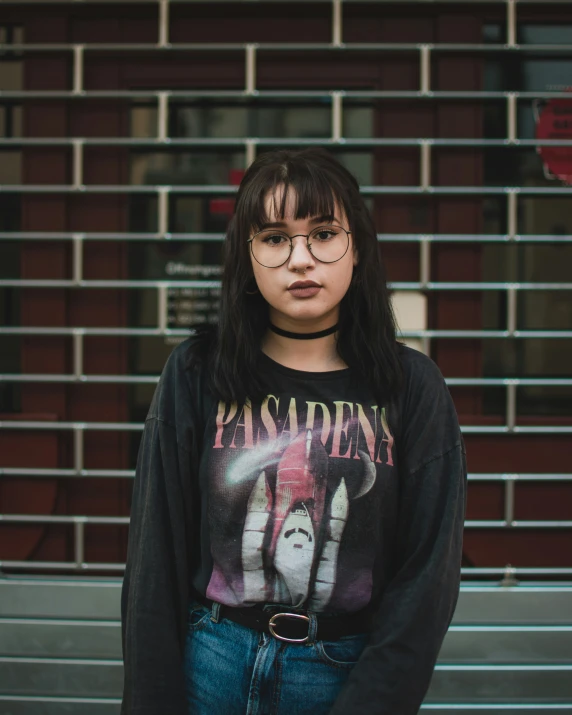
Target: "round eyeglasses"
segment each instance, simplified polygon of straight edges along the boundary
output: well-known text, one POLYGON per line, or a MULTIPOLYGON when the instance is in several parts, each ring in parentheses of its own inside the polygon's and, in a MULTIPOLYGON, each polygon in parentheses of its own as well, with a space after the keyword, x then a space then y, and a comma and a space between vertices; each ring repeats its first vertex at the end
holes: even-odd
POLYGON ((293 237, 303 237, 307 239, 307 247, 314 258, 323 263, 333 263, 338 261, 348 252, 350 232, 337 225, 327 225, 315 228, 308 234, 298 234, 291 236, 281 231, 273 229, 266 229, 259 232, 249 239, 252 254, 255 260, 262 266, 272 268, 280 267, 288 261, 293 249, 293 237))

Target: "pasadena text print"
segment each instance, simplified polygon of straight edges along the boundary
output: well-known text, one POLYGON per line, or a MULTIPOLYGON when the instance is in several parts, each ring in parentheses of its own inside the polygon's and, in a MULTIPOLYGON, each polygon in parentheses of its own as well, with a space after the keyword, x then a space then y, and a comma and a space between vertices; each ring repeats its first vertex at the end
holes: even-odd
POLYGON ((377 406, 344 401, 310 401, 270 394, 258 405, 219 402, 210 443, 208 475, 209 524, 213 569, 207 592, 208 598, 231 605, 273 602, 305 607, 312 610, 357 610, 367 605, 371 597, 373 567, 376 553, 375 528, 383 492, 378 483, 394 468, 394 440, 388 426, 385 411, 377 406))

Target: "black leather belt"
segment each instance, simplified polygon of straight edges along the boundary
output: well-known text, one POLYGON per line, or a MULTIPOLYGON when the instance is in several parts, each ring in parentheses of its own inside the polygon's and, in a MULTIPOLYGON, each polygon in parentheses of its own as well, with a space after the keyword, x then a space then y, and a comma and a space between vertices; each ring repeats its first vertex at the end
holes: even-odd
MULTIPOLYGON (((309 639, 309 627, 310 619, 307 612, 302 611, 290 610, 282 606, 270 606, 264 609, 259 606, 235 608, 219 603, 219 616, 259 632, 263 632, 285 642, 297 644, 307 643, 309 639)), ((317 622, 316 640, 334 641, 344 636, 355 635, 370 632, 372 625, 373 612, 368 608, 354 613, 332 616, 321 614, 316 614, 317 622)), ((214 602, 198 594, 193 594, 197 601, 208 608, 212 608, 214 602)))

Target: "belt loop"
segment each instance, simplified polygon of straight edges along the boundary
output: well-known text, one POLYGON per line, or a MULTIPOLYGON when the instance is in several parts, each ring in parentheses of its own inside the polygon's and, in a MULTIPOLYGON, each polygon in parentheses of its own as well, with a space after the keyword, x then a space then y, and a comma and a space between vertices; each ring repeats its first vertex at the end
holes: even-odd
POLYGON ((215 623, 218 623, 220 619, 220 614, 221 604, 215 601, 214 601, 212 605, 211 614, 211 621, 215 623))
POLYGON ((316 614, 309 612, 307 614, 309 618, 308 637, 307 646, 313 645, 317 639, 317 635, 318 623, 316 614))

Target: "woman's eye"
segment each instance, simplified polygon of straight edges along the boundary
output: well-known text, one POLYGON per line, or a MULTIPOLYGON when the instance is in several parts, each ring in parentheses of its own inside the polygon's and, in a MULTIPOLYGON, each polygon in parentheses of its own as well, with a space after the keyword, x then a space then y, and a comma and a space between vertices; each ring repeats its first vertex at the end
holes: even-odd
POLYGON ((279 234, 275 234, 277 235, 270 235, 264 238, 264 242, 272 246, 276 246, 281 244, 282 242, 286 240, 285 237, 279 234))
POLYGON ((314 238, 319 239, 317 240, 323 241, 327 240, 335 236, 336 232, 332 230, 322 230, 315 234, 314 238))

